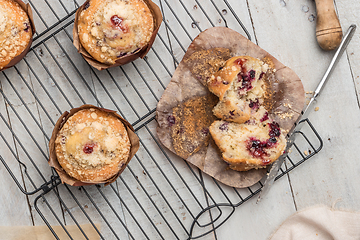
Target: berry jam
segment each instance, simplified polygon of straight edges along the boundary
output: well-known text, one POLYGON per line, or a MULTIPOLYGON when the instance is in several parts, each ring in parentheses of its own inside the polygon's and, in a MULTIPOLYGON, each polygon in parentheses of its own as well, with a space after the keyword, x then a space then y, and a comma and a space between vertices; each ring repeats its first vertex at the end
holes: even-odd
POLYGON ((248 143, 247 149, 249 150, 253 157, 259 158, 263 159, 265 157, 269 155, 265 152, 265 150, 267 147, 267 143, 268 142, 264 141, 263 142, 255 138, 250 138, 249 142, 248 143))
POLYGON ((249 76, 252 81, 255 77, 255 71, 254 70, 250 70, 249 72, 249 76))
POLYGON ((116 15, 113 15, 110 19, 112 24, 119 30, 120 30, 125 33, 128 32, 128 28, 122 24, 123 22, 123 18, 120 17, 116 15))
POLYGON ((264 163, 264 161, 270 161, 264 159, 270 155, 265 151, 266 149, 274 147, 276 144, 277 140, 276 138, 272 138, 268 139, 265 141, 261 141, 255 138, 251 137, 249 141, 248 140, 247 148, 253 157, 262 159, 264 163))
POLYGON ((240 59, 235 60, 234 63, 240 65, 242 68, 243 66, 243 65, 246 61, 246 59, 238 58, 240 59))
POLYGON ((265 74, 264 72, 261 72, 260 77, 259 75, 259 80, 261 80, 265 74))
POLYGON ((206 136, 207 135, 209 134, 209 129, 207 128, 203 128, 201 131, 202 134, 206 136))
POLYGON ((274 121, 271 123, 269 123, 270 130, 269 132, 269 136, 272 137, 279 137, 281 132, 279 125, 279 124, 274 121))
POLYGON ((219 127, 219 129, 223 131, 227 131, 228 129, 228 124, 230 123, 227 122, 222 123, 219 127))
POLYGON ((261 117, 260 122, 263 122, 269 119, 268 114, 268 112, 266 112, 262 118, 261 117))
POLYGON ((89 143, 91 144, 85 144, 83 150, 84 153, 87 154, 91 154, 93 152, 95 145, 94 143, 89 143))
POLYGON ((168 116, 167 120, 169 124, 169 127, 173 126, 176 122, 175 119, 176 118, 172 115, 168 116))
POLYGON ((242 80, 242 84, 240 88, 239 86, 239 90, 244 90, 248 91, 252 89, 253 87, 251 83, 254 81, 255 77, 255 72, 254 70, 250 70, 247 74, 242 71, 237 75, 238 79, 238 82, 241 82, 242 80))
POLYGON ((27 32, 29 31, 30 25, 28 23, 24 23, 24 31, 27 32))
POLYGON ((257 99, 254 101, 250 100, 249 107, 252 109, 257 110, 259 107, 259 100, 257 99))
POLYGON ((248 91, 253 88, 251 83, 251 79, 246 75, 245 75, 241 72, 237 75, 238 79, 238 82, 242 82, 242 84, 240 88, 239 86, 239 90, 244 90, 248 91))

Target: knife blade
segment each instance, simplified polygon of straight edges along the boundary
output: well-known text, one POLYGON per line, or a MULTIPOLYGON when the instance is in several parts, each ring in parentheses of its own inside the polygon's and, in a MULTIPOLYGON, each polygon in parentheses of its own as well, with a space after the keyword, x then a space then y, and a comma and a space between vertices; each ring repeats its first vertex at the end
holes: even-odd
POLYGON ((257 203, 267 194, 276 177, 278 172, 280 168, 287 156, 295 140, 296 134, 293 134, 300 130, 302 125, 298 125, 300 121, 307 118, 314 103, 319 95, 321 91, 324 87, 339 60, 349 43, 356 30, 356 25, 352 24, 347 31, 342 40, 339 47, 335 53, 324 75, 320 81, 314 92, 314 94, 310 100, 308 104, 302 111, 300 115, 287 135, 287 145, 285 150, 283 154, 279 158, 279 159, 274 162, 266 178, 264 185, 261 190, 258 198, 257 203))

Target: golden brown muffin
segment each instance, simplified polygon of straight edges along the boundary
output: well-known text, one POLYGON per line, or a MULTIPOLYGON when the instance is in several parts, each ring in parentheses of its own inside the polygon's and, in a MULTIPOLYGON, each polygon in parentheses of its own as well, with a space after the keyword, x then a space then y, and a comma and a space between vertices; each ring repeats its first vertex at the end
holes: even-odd
POLYGON ((0 0, 0 70, 7 66, 10 62, 14 58, 22 53, 27 47, 29 43, 32 38, 32 31, 30 22, 27 13, 21 8, 19 4, 12 0, 0 0))
POLYGON ((259 60, 259 59, 247 56, 239 56, 228 59, 223 68, 214 74, 208 81, 208 87, 211 92, 218 96, 220 101, 215 107, 213 111, 214 115, 224 120, 239 123, 243 123, 249 120, 251 116, 255 114, 260 106, 263 102, 264 92, 265 88, 264 87, 265 83, 263 77, 268 68, 266 64, 259 60))
POLYGON ((112 177, 119 172, 128 159, 131 145, 129 139, 128 134, 124 125, 118 118, 111 113, 92 108, 84 109, 79 111, 69 118, 58 133, 55 142, 56 155, 59 163, 64 170, 72 177, 83 182, 102 182, 112 177))
POLYGON ((222 153, 223 160, 228 163, 230 168, 237 171, 247 171, 251 169, 263 168, 275 161, 284 152, 286 145, 286 140, 282 130, 277 123, 269 119, 261 121, 255 124, 251 123, 237 124, 239 123, 231 123, 224 121, 216 121, 211 125, 209 129, 212 136, 222 153))
POLYGON ((91 56, 100 62, 111 65, 118 59, 125 56, 139 52, 145 46, 149 43, 154 29, 154 20, 150 8, 141 0, 90 0, 80 14, 78 21, 78 31, 81 44, 91 56))

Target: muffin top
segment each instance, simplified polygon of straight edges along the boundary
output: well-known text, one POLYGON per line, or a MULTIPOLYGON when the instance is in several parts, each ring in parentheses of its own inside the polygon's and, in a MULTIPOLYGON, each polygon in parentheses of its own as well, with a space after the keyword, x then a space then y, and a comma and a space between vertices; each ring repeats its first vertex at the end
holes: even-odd
POLYGON ((20 5, 12 0, 0 0, 0 70, 9 64, 12 59, 20 54, 25 50, 29 43, 32 37, 32 33, 31 26, 27 13, 20 7, 20 5))
POLYGON ((90 55, 100 62, 108 64, 114 64, 117 59, 137 52, 149 43, 154 29, 154 22, 152 13, 148 6, 141 0, 90 0, 85 6, 78 19, 78 28, 79 38, 82 45, 90 55))
POLYGON ((84 182, 99 182, 107 180, 119 172, 128 159, 130 150, 130 141, 125 126, 116 116, 111 113, 92 108, 88 109, 84 109, 79 111, 69 118, 58 133, 55 143, 56 154, 59 162, 63 169, 72 177, 84 182))

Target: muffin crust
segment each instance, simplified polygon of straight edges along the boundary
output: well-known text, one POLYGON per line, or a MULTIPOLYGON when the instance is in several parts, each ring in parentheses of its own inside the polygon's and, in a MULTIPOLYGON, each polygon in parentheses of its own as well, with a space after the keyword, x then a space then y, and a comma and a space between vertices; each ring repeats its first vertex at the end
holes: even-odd
POLYGON ((144 1, 140 0, 90 0, 85 6, 78 19, 78 28, 79 38, 82 45, 90 55, 100 62, 112 65, 119 58, 138 52, 149 43, 154 29, 154 20, 151 11, 144 1))
POLYGON ((0 70, 7 66, 10 62, 14 58, 22 53, 27 47, 32 37, 32 31, 30 22, 26 12, 21 8, 19 4, 12 0, 0 0, 0 70))
POLYGON ((131 146, 128 135, 123 123, 115 116, 111 113, 92 108, 81 110, 69 118, 58 133, 55 142, 55 150, 58 161, 62 168, 72 177, 83 182, 99 182, 107 180, 119 172, 128 159, 131 146))

